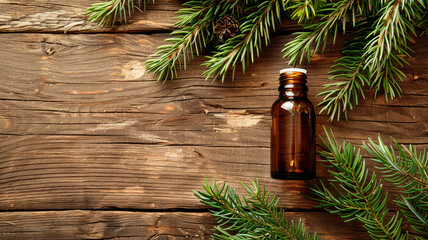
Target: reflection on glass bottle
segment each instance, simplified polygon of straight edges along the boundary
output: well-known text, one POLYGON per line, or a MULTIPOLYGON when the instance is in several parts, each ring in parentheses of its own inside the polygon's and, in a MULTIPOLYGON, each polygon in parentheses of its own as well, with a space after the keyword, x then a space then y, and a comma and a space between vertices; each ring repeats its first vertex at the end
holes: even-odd
POLYGON ((278 90, 280 92, 278 100, 273 103, 271 116, 272 120, 271 131, 271 177, 279 179, 311 179, 315 177, 315 117, 314 108, 311 102, 307 99, 306 70, 297 68, 288 68, 280 71, 280 86, 278 90))

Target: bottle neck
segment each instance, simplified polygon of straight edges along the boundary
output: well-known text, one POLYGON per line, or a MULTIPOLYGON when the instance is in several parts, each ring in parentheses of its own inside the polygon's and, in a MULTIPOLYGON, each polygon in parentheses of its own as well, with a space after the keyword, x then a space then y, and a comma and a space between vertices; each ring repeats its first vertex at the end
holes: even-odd
POLYGON ((308 89, 306 85, 306 75, 302 73, 294 73, 296 74, 281 75, 279 81, 280 81, 280 85, 278 89, 280 98, 281 97, 288 98, 306 98, 308 89))

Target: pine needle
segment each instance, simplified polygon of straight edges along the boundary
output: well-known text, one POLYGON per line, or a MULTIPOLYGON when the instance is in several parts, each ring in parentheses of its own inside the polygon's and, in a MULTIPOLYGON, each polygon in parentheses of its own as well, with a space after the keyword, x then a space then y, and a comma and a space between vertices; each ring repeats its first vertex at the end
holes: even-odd
POLYGON ((252 181, 252 187, 242 184, 247 193, 247 196, 239 196, 234 188, 232 188, 225 183, 219 189, 214 178, 211 187, 206 179, 203 187, 205 191, 194 191, 195 196, 199 198, 201 202, 213 208, 210 213, 216 217, 218 225, 214 228, 218 231, 212 235, 216 239, 240 240, 255 239, 279 239, 302 240, 314 240, 318 239, 315 232, 312 237, 307 231, 301 219, 296 223, 289 221, 285 218, 285 212, 283 208, 278 205, 279 199, 275 194, 271 197, 270 192, 265 189, 264 185, 260 185, 257 180, 252 181))
MULTIPOLYGON (((169 44, 158 47, 158 51, 146 63, 147 70, 156 74, 158 81, 178 78, 178 72, 186 69, 189 62, 195 55, 199 55, 207 48, 213 50, 202 65, 208 68, 203 74, 208 79, 225 81, 229 73, 232 81, 234 79, 237 65, 241 65, 244 75, 252 62, 262 54, 262 45, 269 45, 271 33, 279 27, 284 16, 303 24, 303 31, 294 33, 295 38, 284 46, 283 55, 293 65, 309 62, 312 56, 323 52, 330 41, 334 45, 339 34, 351 33, 343 49, 341 58, 337 59, 332 66, 331 79, 336 81, 325 85, 323 90, 319 95, 324 96, 321 112, 325 112, 330 116, 330 120, 348 118, 348 111, 354 109, 365 96, 364 92, 368 87, 375 90, 374 98, 383 93, 386 101, 400 96, 401 91, 400 82, 406 77, 401 68, 409 64, 406 60, 412 52, 411 46, 418 30, 423 34, 427 33, 428 23, 428 7, 426 1, 418 0, 387 0, 377 1, 343 0, 333 1, 315 0, 191 0, 185 2, 177 13, 175 29, 165 41, 169 44), (224 16, 231 16, 240 21, 239 34, 224 42, 216 38, 214 32, 216 21, 224 16)), ((147 0, 111 0, 94 4, 86 10, 90 21, 98 21, 100 26, 113 25, 117 23, 126 23, 135 11, 145 7, 147 0)))
POLYGON ((95 22, 95 21, 99 22, 99 26, 113 25, 118 22, 127 24, 129 18, 133 15, 136 9, 142 12, 141 7, 142 5, 145 12, 146 0, 109 0, 111 1, 102 2, 93 4, 91 7, 87 8, 87 13, 91 22, 95 22))
POLYGON ((423 237, 428 238, 428 153, 426 150, 418 153, 415 147, 411 145, 407 147, 399 144, 393 139, 395 147, 398 151, 397 155, 393 148, 385 145, 379 135, 377 144, 369 138, 369 143, 363 143, 364 148, 372 156, 374 161, 382 163, 383 167, 378 167, 382 172, 385 179, 391 182, 403 191, 403 192, 395 202, 403 209, 403 214, 411 224, 412 228, 424 236, 423 237))
POLYGON ((326 135, 326 140, 322 139, 324 150, 319 152, 321 156, 328 164, 329 172, 332 178, 328 180, 329 186, 335 191, 330 191, 322 181, 321 185, 310 187, 315 196, 313 199, 320 202, 320 207, 324 208, 329 212, 338 214, 349 221, 357 220, 363 223, 366 230, 373 239, 382 239, 401 240, 408 239, 408 233, 402 233, 402 221, 398 212, 387 221, 388 208, 387 203, 388 193, 384 191, 381 181, 374 172, 367 169, 366 164, 359 151, 351 144, 344 142, 340 146, 336 141, 332 132, 329 133, 324 127, 326 135))
POLYGON ((423 1, 413 0, 360 1, 356 0, 341 0, 336 2, 331 2, 324 4, 320 1, 309 4, 298 3, 289 8, 295 9, 293 17, 304 23, 303 28, 307 31, 295 33, 296 37, 284 46, 284 57, 289 59, 290 64, 302 64, 305 60, 309 62, 312 55, 324 51, 328 40, 332 39, 334 44, 340 28, 343 35, 350 24, 354 31, 342 52, 343 57, 335 61, 336 65, 331 66, 334 70, 329 73, 333 75, 330 79, 342 79, 343 81, 324 85, 324 91, 318 95, 326 96, 320 105, 324 107, 320 110, 330 115, 330 120, 339 120, 342 114, 347 120, 347 111, 355 108, 358 104, 360 97, 364 98, 364 86, 375 89, 375 97, 383 91, 386 100, 400 96, 401 89, 399 83, 405 76, 401 68, 409 63, 404 58, 410 56, 411 48, 407 45, 414 42, 412 36, 416 36, 416 26, 426 30, 427 7, 423 1), (304 15, 308 10, 295 8, 300 5, 304 8, 315 6, 319 6, 316 17, 320 21, 313 21, 314 17, 309 14, 304 15))

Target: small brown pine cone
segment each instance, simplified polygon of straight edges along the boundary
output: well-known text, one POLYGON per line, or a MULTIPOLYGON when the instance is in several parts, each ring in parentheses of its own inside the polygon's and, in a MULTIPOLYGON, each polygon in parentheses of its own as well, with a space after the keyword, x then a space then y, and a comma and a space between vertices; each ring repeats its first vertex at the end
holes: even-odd
POLYGON ((226 15, 221 18, 217 20, 215 27, 215 33, 217 34, 218 38, 225 41, 235 36, 239 33, 239 25, 238 21, 234 18, 226 15))

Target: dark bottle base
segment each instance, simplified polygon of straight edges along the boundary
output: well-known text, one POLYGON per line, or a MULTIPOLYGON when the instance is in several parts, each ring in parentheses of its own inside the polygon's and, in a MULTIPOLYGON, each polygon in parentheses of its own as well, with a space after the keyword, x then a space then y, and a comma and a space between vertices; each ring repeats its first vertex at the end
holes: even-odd
POLYGON ((276 172, 271 172, 271 177, 275 179, 292 180, 308 180, 313 179, 317 176, 316 175, 315 173, 292 174, 289 173, 287 174, 276 172))

